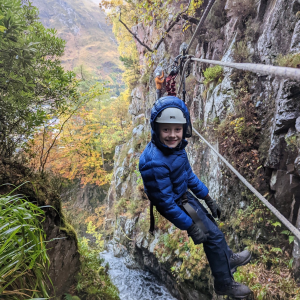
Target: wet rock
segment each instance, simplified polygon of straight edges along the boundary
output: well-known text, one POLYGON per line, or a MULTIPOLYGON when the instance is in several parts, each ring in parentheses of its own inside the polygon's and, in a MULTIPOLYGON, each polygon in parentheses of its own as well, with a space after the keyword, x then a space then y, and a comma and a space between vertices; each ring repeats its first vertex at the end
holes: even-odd
POLYGON ((127 255, 124 259, 123 261, 127 268, 132 269, 139 269, 140 267, 138 263, 131 255, 127 255))
POLYGON ((292 38, 290 51, 296 53, 300 52, 300 21, 298 21, 295 26, 294 32, 292 38))
POLYGON ((285 165, 286 165, 287 155, 286 145, 285 136, 284 134, 278 135, 273 134, 271 138, 271 142, 268 155, 268 159, 266 163, 265 162, 265 166, 276 169, 284 169, 285 165))
POLYGON ((288 218, 291 212, 291 203, 293 202, 293 198, 294 190, 300 187, 300 179, 296 176, 291 174, 287 174, 287 170, 273 170, 270 183, 270 187, 275 193, 275 206, 284 216, 288 218))
POLYGON ((287 132, 289 128, 295 125, 296 120, 300 114, 300 90, 299 85, 288 81, 282 81, 280 89, 278 94, 277 107, 277 111, 275 117, 275 122, 276 126, 274 132, 277 134, 283 132, 287 132))
POLYGON ((144 131, 144 127, 143 125, 139 125, 133 129, 132 133, 133 137, 139 137, 144 131))
POLYGON ((131 94, 132 100, 128 110, 131 115, 136 116, 140 115, 140 114, 144 113, 145 102, 144 95, 144 87, 141 85, 140 85, 133 89, 131 94))
POLYGON ((299 116, 296 120, 295 124, 295 128, 297 132, 300 132, 300 118, 299 116))
POLYGON ((279 53, 287 53, 290 47, 292 36, 293 31, 295 24, 296 19, 293 10, 293 3, 297 2, 297 0, 289 1, 283 0, 279 0, 275 2, 268 1, 267 5, 263 19, 263 23, 260 28, 264 29, 257 43, 257 49, 261 59, 264 63, 268 64, 272 64, 272 61, 276 58, 279 53))
POLYGON ((67 292, 70 287, 75 283, 74 275, 78 273, 80 266, 79 256, 77 243, 75 238, 70 236, 67 232, 62 231, 59 226, 55 225, 54 220, 48 215, 43 223, 43 226, 47 235, 47 240, 50 241, 47 245, 48 249, 47 253, 50 259, 50 263, 49 276, 52 282, 55 289, 56 296, 59 296, 67 292), (52 239, 56 239, 52 241, 52 239))
POLYGON ((294 166, 298 176, 300 176, 300 156, 299 156, 295 159, 294 166))
POLYGON ((115 257, 120 257, 127 256, 128 254, 126 247, 119 243, 115 243, 113 246, 113 252, 115 257))

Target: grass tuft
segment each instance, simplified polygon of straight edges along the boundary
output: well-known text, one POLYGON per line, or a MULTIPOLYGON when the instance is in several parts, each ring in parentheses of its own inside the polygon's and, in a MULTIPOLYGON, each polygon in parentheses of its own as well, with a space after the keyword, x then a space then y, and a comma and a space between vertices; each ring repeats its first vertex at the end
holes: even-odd
POLYGON ((31 298, 39 298, 43 297, 48 298, 47 287, 46 282, 50 280, 48 276, 49 261, 44 240, 46 236, 40 224, 44 219, 44 212, 38 207, 25 199, 20 195, 15 195, 7 194, 5 195, 0 195, 0 281, 0 289, 1 299, 14 300, 19 300, 31 298))

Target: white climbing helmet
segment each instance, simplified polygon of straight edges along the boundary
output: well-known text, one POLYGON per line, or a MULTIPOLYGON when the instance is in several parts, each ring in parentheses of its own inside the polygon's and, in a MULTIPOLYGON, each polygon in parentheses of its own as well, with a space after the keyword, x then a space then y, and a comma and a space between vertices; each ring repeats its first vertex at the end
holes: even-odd
POLYGON ((158 76, 160 76, 160 72, 156 72, 155 76, 156 74, 156 78, 158 76))
POLYGON ((155 120, 156 123, 165 123, 170 124, 168 123, 186 124, 186 119, 184 114, 180 109, 172 107, 170 107, 163 110, 163 111, 159 113, 155 120))

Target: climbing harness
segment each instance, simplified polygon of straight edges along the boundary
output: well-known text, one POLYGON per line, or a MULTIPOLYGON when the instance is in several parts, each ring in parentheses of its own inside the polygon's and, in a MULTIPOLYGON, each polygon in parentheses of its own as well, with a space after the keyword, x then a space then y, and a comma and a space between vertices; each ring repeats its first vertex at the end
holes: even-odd
POLYGON ((182 205, 187 214, 188 214, 196 225, 206 234, 208 234, 208 231, 206 227, 202 221, 199 217, 196 211, 188 202, 187 196, 185 192, 181 198, 182 204, 182 205))
MULTIPOLYGON (((208 234, 208 231, 206 227, 202 221, 199 217, 196 211, 188 202, 187 196, 185 192, 178 200, 181 200, 182 206, 187 214, 188 214, 196 225, 206 234, 208 234)), ((149 233, 154 236, 155 224, 155 223, 154 210, 153 212, 154 206, 153 204, 150 200, 150 226, 149 233)))

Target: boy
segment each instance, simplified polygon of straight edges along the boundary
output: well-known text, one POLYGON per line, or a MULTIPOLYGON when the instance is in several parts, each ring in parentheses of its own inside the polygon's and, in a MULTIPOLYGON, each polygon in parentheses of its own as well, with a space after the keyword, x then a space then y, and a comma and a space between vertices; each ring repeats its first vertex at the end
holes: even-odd
POLYGON ((183 101, 173 96, 165 96, 156 101, 152 109, 151 114, 152 141, 146 147, 140 158, 139 169, 143 179, 145 191, 151 203, 151 207, 156 206, 157 211, 181 230, 187 230, 188 234, 196 244, 203 244, 214 278, 214 287, 217 294, 222 295, 228 295, 242 300, 252 292, 248 287, 234 281, 231 270, 235 271, 237 267, 249 263, 252 254, 247 250, 234 255, 226 243, 224 236, 215 223, 214 218, 220 217, 220 209, 215 201, 209 196, 207 187, 201 182, 193 172, 184 149, 188 142, 184 139, 191 136, 191 124, 189 112, 183 101), (199 199, 204 199, 211 211, 212 217, 197 199, 188 191, 188 187, 199 199))

